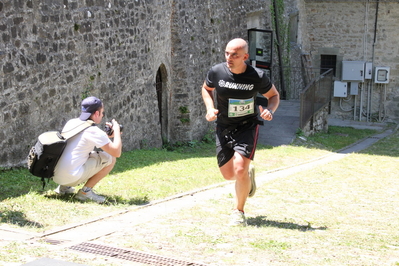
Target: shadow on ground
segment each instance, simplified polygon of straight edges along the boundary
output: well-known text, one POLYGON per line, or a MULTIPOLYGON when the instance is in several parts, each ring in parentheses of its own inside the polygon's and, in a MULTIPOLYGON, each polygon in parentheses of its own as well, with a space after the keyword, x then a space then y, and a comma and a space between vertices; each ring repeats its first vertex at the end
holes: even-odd
POLYGON ((27 219, 25 214, 23 212, 19 211, 13 211, 7 210, 1 213, 0 214, 0 223, 6 223, 16 225, 20 227, 28 227, 26 226, 37 228, 43 228, 43 225, 37 222, 27 219))
POLYGON ((313 228, 310 224, 306 225, 302 225, 294 223, 288 222, 274 221, 266 219, 266 216, 258 216, 253 218, 251 217, 247 218, 247 222, 249 226, 264 227, 274 227, 278 228, 294 230, 303 231, 327 230, 327 227, 319 227, 313 228))

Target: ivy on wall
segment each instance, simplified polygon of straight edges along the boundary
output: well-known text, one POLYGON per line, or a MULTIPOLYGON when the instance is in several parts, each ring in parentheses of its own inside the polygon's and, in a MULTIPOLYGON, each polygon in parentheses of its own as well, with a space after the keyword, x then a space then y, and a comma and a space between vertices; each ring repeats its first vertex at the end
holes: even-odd
POLYGON ((270 7, 272 18, 272 26, 276 36, 274 39, 274 44, 277 48, 277 50, 279 61, 279 74, 280 86, 281 90, 280 93, 282 99, 286 99, 287 95, 287 90, 290 90, 286 86, 286 84, 290 84, 290 68, 287 66, 290 66, 290 52, 289 29, 289 24, 285 14, 285 5, 284 0, 273 0, 273 3, 270 7))
POLYGON ((281 50, 282 58, 282 62, 281 62, 283 66, 290 66, 290 52, 289 29, 289 24, 285 14, 285 5, 284 0, 273 0, 275 5, 271 5, 271 13, 273 18, 272 23, 273 29, 276 34, 278 34, 277 38, 274 38, 275 42, 275 45, 279 46, 281 50))

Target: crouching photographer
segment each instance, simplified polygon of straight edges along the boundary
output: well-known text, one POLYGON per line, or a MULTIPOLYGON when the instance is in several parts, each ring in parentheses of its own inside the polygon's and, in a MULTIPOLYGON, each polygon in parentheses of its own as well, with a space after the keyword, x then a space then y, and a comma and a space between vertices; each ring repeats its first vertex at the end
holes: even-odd
POLYGON ((100 124, 104 115, 104 106, 100 99, 93 97, 88 97, 81 102, 81 115, 77 118, 72 119, 68 121, 63 129, 63 133, 76 127, 84 121, 92 121, 94 125, 87 128, 75 136, 68 140, 66 147, 55 168, 53 179, 59 185, 55 192, 61 195, 74 193, 74 187, 80 184, 85 183, 83 187, 76 193, 75 198, 82 201, 91 200, 101 204, 105 201, 105 197, 98 195, 93 191, 93 187, 109 173, 113 168, 116 162, 116 158, 120 157, 122 152, 121 127, 114 118, 108 125, 112 130, 111 136, 94 124, 100 124), (102 151, 95 151, 96 148, 102 151))

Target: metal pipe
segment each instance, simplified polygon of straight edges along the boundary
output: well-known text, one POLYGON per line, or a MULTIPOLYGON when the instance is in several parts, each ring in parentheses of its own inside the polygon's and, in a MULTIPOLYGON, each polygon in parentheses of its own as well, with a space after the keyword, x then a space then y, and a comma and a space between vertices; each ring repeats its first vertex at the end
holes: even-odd
POLYGON ((357 101, 357 97, 355 94, 354 99, 354 109, 353 107, 354 111, 353 116, 354 116, 353 120, 356 120, 356 107, 357 101))
MULTIPOLYGON (((379 2, 379 0, 377 0, 376 3, 375 23, 374 26, 374 36, 372 48, 372 64, 374 67, 375 51, 376 38, 377 32, 378 20, 379 2)), ((370 118, 368 119, 371 119, 372 105, 372 101, 371 101, 373 89, 373 83, 371 83, 371 87, 369 97, 370 106, 369 115, 370 118)))
POLYGON ((363 88, 363 84, 362 82, 361 85, 359 85, 360 102, 359 113, 359 121, 362 121, 363 109, 363 94, 362 90, 363 88))

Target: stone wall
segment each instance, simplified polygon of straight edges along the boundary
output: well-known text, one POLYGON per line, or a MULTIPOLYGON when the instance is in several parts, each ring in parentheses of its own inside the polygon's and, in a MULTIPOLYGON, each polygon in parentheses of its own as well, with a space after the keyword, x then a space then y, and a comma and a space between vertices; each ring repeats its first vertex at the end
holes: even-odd
POLYGON ((157 124, 156 95, 154 87, 156 69, 164 62, 170 69, 170 21, 164 18, 170 17, 170 10, 164 2, 159 2, 160 8, 155 8, 142 1, 132 1, 128 3, 121 1, 72 1, 53 0, 49 1, 4 1, 1 5, 2 16, 0 29, 2 34, 1 60, 3 81, 1 85, 0 120, 3 125, 1 133, 1 142, 2 151, 0 159, 2 165, 18 164, 25 160, 26 151, 41 131, 61 129, 67 120, 78 115, 81 100, 89 95, 95 95, 105 102, 106 121, 115 118, 125 126, 124 147, 127 150, 140 147, 140 141, 146 139, 151 140, 151 146, 160 146, 159 128, 157 124))
POLYGON ((105 121, 115 118, 124 125, 123 144, 124 151, 143 148, 160 147, 164 141, 174 142, 200 139, 213 125, 204 119, 205 109, 201 98, 200 89, 209 66, 224 60, 223 53, 226 42, 233 37, 247 37, 247 28, 256 24, 261 29, 270 25, 268 16, 269 1, 250 1, 236 0, 232 1, 138 0, 125 1, 109 0, 0 0, 0 125, 0 167, 21 165, 25 162, 27 153, 39 134, 48 130, 60 130, 67 120, 80 114, 80 101, 90 94, 99 97, 105 104, 105 121))
POLYGON ((328 112, 330 107, 326 106, 315 113, 311 119, 306 124, 302 130, 305 136, 309 136, 319 132, 326 133, 328 132, 328 112))
POLYGON ((385 85, 376 84, 371 79, 360 84, 358 95, 351 95, 346 98, 334 97, 332 103, 331 116, 335 118, 347 119, 394 122, 399 121, 399 80, 397 79, 399 72, 399 35, 395 34, 399 15, 399 2, 389 0, 373 1, 301 0, 299 5, 301 9, 301 32, 306 32, 307 36, 302 35, 301 43, 303 50, 310 53, 315 67, 320 67, 320 55, 325 54, 336 55, 338 60, 336 78, 341 80, 341 61, 360 61, 373 62, 373 68, 377 66, 390 67, 390 83, 385 85), (377 6, 378 4, 378 15, 376 16, 377 6))
POLYGON ((269 17, 267 13, 269 8, 268 1, 210 1, 206 2, 199 0, 194 1, 180 1, 178 6, 174 7, 176 15, 172 25, 172 71, 174 75, 171 84, 175 98, 175 105, 170 113, 174 118, 172 127, 178 129, 174 132, 176 140, 185 139, 200 139, 208 129, 214 125, 204 120, 206 112, 200 92, 206 73, 212 65, 224 61, 224 51, 227 41, 238 36, 247 39, 247 29, 253 27, 270 29, 269 17), (187 114, 183 114, 179 109, 187 107, 187 114))
MULTIPOLYGON (((101 98, 105 104, 106 120, 116 119, 124 125, 123 143, 125 151, 142 148, 159 147, 166 142, 198 140, 214 125, 204 119, 205 110, 200 93, 200 88, 209 67, 224 60, 223 52, 226 42, 234 37, 247 38, 247 28, 271 29, 270 0, 231 1, 139 0, 122 1, 114 0, 0 0, 0 125, 0 167, 21 165, 25 162, 27 151, 41 132, 49 130, 60 130, 68 119, 78 116, 81 100, 90 94, 101 98)), ((399 94, 397 77, 399 72, 399 35, 395 34, 399 15, 399 5, 398 1, 380 0, 376 17, 377 1, 299 0, 285 0, 287 21, 298 16, 295 53, 309 53, 314 67, 319 67, 321 54, 335 54, 337 58, 337 79, 340 79, 341 61, 364 61, 373 62, 375 66, 387 66, 391 68, 389 84, 379 86, 370 80, 361 85, 358 95, 346 98, 333 98, 330 116, 345 119, 370 119, 382 121, 397 121, 399 117, 399 94), (373 28, 377 19, 377 29, 373 28)), ((291 66, 297 66, 300 58, 291 58, 291 66)))

